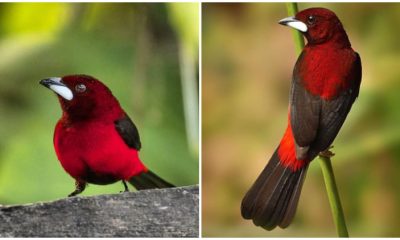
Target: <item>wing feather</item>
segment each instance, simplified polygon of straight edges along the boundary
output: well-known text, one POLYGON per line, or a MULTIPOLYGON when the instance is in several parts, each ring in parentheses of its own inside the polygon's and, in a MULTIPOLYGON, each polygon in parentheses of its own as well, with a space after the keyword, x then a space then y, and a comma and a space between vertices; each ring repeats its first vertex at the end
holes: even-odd
POLYGON ((125 116, 115 121, 114 123, 117 131, 124 141, 130 148, 133 148, 139 151, 141 148, 141 143, 139 133, 137 128, 130 118, 126 115, 125 116))
MULTIPOLYGON (((295 70, 290 97, 290 121, 296 145, 296 155, 297 159, 302 159, 306 156, 312 159, 320 152, 326 149, 332 144, 353 104, 358 95, 361 79, 361 61, 359 56, 356 52, 356 58, 349 71, 350 75, 345 76, 344 82, 350 82, 350 86, 346 90, 341 92, 335 99, 329 100, 325 100, 318 96, 313 95, 302 86, 301 81, 300 74, 296 74, 297 68, 295 70)), ((301 55, 299 59, 303 57, 301 55)))

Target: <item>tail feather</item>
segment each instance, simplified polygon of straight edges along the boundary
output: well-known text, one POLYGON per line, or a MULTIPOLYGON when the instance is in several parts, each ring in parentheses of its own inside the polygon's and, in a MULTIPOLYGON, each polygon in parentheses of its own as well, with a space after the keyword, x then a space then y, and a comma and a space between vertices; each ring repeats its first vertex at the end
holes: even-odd
POLYGON ((278 210, 277 206, 279 202, 284 196, 286 184, 276 184, 276 182, 287 182, 287 169, 281 168, 276 168, 269 179, 265 183, 260 190, 258 195, 256 199, 254 199, 255 208, 255 212, 253 214, 253 220, 256 225, 265 226, 270 225, 274 212, 278 210), (274 194, 278 192, 282 194, 274 194))
POLYGON ((262 227, 268 230, 270 230, 274 229, 281 220, 284 215, 291 197, 291 192, 292 192, 295 185, 293 180, 296 176, 295 174, 291 174, 285 181, 286 182, 281 185, 285 185, 276 203, 275 207, 272 211, 272 216, 266 219, 269 219, 262 227))
POLYGON ((133 176, 129 181, 137 190, 151 189, 158 188, 167 188, 176 187, 155 174, 149 170, 147 172, 143 172, 137 176, 133 176))
POLYGON ((304 178, 308 164, 296 171, 294 171, 289 167, 282 165, 278 155, 278 151, 275 151, 269 162, 242 201, 241 209, 242 215, 245 219, 252 219, 255 225, 260 226, 268 230, 273 230, 277 225, 283 228, 289 225, 293 218, 296 210, 304 178))
POLYGON ((290 225, 291 222, 295 214, 299 200, 301 191, 304 181, 308 168, 308 164, 302 168, 302 169, 300 173, 299 179, 298 179, 293 191, 292 195, 288 204, 288 206, 284 216, 279 226, 282 228, 285 228, 290 225))
MULTIPOLYGON (((257 212, 256 207, 256 203, 255 199, 257 199, 261 196, 267 196, 267 194, 261 194, 261 190, 267 190, 271 188, 269 188, 264 186, 272 176, 276 169, 280 170, 279 165, 279 159, 273 156, 258 178, 250 189, 247 193, 242 201, 241 212, 243 218, 248 219, 252 219, 255 212, 257 212)), ((273 154, 275 155, 278 153, 276 152, 273 154)))

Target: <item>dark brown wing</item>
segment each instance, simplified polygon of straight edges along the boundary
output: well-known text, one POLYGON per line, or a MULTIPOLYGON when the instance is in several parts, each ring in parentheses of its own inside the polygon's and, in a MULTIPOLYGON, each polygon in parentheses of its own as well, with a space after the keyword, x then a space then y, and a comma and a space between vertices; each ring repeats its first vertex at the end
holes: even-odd
POLYGON ((290 109, 290 121, 295 140, 298 145, 304 147, 309 146, 314 140, 317 134, 318 127, 320 118, 321 104, 321 99, 319 96, 315 96, 308 92, 300 83, 297 79, 294 79, 291 90, 290 109))
POLYGON ((123 139, 126 144, 131 148, 133 148, 139 151, 141 148, 141 143, 138 130, 137 129, 135 125, 127 115, 125 115, 125 116, 120 119, 119 119, 114 122, 116 130, 123 139))
MULTIPOLYGON (((301 152, 301 148, 304 148, 310 158, 314 158, 319 152, 324 150, 329 147, 337 135, 353 103, 358 96, 361 79, 361 61, 359 56, 356 52, 357 56, 347 77, 352 84, 347 90, 342 92, 338 97, 332 100, 326 101, 321 98, 310 93, 300 84, 301 79, 294 77, 291 90, 290 109, 290 120, 296 144, 296 153, 301 152)), ((294 76, 300 76, 295 72, 294 76)))
POLYGON ((322 151, 328 148, 332 143, 336 137, 346 118, 356 98, 358 97, 361 80, 362 72, 361 61, 359 56, 356 52, 357 57, 353 64, 352 69, 348 78, 353 80, 350 88, 340 94, 336 99, 329 101, 322 100, 321 109, 321 114, 318 133, 316 138, 311 148, 315 151, 322 151))
POLYGON ((308 92, 301 84, 302 79, 300 77, 299 69, 304 57, 304 50, 298 59, 293 72, 293 76, 290 94, 290 122, 295 140, 296 144, 296 155, 298 159, 304 159, 307 155, 309 147, 315 139, 317 135, 318 128, 320 117, 321 103, 321 99, 319 96, 315 96, 308 92))

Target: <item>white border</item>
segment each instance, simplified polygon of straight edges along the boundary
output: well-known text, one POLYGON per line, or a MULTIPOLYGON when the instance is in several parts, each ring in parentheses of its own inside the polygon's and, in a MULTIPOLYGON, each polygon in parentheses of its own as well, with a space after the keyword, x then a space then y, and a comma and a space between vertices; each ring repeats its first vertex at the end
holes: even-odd
POLYGON ((198 56, 199 88, 198 86, 199 91, 198 95, 199 99, 198 98, 199 108, 199 122, 198 120, 199 125, 198 130, 199 128, 199 138, 198 145, 199 143, 198 149, 199 155, 198 153, 199 160, 198 158, 199 166, 199 184, 198 182, 199 190, 199 238, 202 238, 202 3, 199 3, 199 24, 198 28, 199 34, 198 33, 199 38, 198 43, 199 43, 198 50, 198 56))

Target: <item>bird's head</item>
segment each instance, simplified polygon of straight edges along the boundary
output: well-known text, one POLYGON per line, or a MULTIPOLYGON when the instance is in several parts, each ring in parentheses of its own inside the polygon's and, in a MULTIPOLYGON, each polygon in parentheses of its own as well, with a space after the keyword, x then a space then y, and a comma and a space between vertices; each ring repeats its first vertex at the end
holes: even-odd
POLYGON ((93 77, 86 75, 68 75, 70 76, 45 78, 39 83, 55 92, 58 96, 64 114, 66 114, 71 118, 75 118, 79 119, 84 118, 91 118, 99 116, 108 115, 115 113, 120 110, 120 106, 116 98, 112 94, 110 90, 101 82, 93 77))
POLYGON ((283 25, 289 26, 298 30, 305 36, 309 44, 314 45, 332 41, 341 44, 350 45, 347 35, 340 21, 333 11, 323 8, 310 8, 299 12, 293 17, 288 17, 283 19, 278 22, 283 25))

